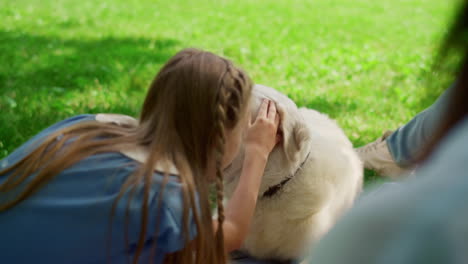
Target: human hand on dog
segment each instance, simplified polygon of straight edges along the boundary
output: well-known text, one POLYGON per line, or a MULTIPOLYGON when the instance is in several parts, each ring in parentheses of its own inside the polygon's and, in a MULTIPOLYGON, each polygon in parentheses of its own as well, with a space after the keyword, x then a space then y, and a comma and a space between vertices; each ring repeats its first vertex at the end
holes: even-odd
MULTIPOLYGON (((264 99, 260 107, 259 112, 253 123, 249 122, 245 137, 245 156, 241 175, 237 186, 225 209, 225 220, 223 227, 225 247, 228 252, 240 248, 247 235, 251 221, 253 216, 260 187, 261 180, 267 161, 269 155, 277 142, 277 132, 280 119, 274 102, 264 99)), ((214 228, 217 229, 217 220, 214 224, 214 228)))
POLYGON ((264 99, 259 109, 258 115, 254 121, 248 127, 246 136, 245 140, 246 152, 254 152, 258 155, 268 158, 268 156, 280 139, 277 135, 280 118, 277 112, 276 105, 272 100, 264 99))

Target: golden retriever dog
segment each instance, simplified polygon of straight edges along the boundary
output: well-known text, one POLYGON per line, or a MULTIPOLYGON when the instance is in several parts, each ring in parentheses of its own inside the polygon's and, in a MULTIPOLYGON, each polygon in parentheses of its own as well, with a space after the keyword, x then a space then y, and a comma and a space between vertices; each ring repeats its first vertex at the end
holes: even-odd
MULTIPOLYGON (((306 255, 314 244, 329 230, 346 210, 351 207, 356 197, 362 189, 363 177, 363 165, 353 149, 352 144, 337 124, 325 115, 310 109, 298 108, 292 100, 272 88, 255 84, 251 105, 252 118, 255 118, 262 99, 267 98, 276 102, 281 121, 279 130, 282 135, 282 140, 271 153, 263 176, 253 220, 247 237, 241 249, 256 258, 284 260, 300 258, 306 255)), ((225 171, 225 193, 228 199, 237 185, 243 163, 244 155, 241 147, 241 152, 225 171)))

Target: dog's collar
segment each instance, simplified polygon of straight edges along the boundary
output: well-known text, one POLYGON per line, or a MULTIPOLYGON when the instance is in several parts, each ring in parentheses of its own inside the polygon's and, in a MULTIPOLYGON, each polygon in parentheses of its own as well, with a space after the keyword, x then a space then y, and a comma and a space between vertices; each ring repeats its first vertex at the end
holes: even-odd
POLYGON ((278 184, 274 185, 270 187, 263 193, 262 198, 269 198, 273 196, 281 190, 287 182, 289 182, 299 171, 303 166, 308 159, 310 152, 309 152, 304 160, 292 175, 289 176, 283 180, 278 184))

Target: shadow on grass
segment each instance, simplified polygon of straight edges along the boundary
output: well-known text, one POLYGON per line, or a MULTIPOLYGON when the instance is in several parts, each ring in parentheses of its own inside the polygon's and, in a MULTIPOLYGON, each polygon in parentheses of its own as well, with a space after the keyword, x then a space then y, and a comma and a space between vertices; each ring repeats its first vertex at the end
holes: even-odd
POLYGON ((342 98, 329 97, 325 96, 316 96, 318 97, 303 98, 299 100, 299 105, 316 110, 322 113, 326 114, 332 118, 336 118, 339 114, 344 112, 349 113, 354 112, 358 110, 357 103, 352 100, 346 100, 342 98))
POLYGON ((34 35, 17 32, 0 32, 0 56, 3 66, 0 66, 0 79, 4 88, 26 89, 19 84, 33 85, 37 88, 46 87, 60 87, 64 89, 79 89, 97 80, 101 83, 107 83, 119 77, 120 74, 129 73, 139 67, 149 63, 156 64, 165 62, 174 52, 173 47, 177 45, 178 41, 170 39, 120 38, 106 38, 93 40, 79 39, 63 39, 56 37, 34 35))
MULTIPOLYGON (((54 103, 66 101, 71 96, 76 96, 76 92, 87 91, 96 87, 103 87, 101 93, 105 95, 107 89, 117 90, 125 93, 146 90, 152 78, 162 64, 168 60, 178 49, 179 41, 171 39, 129 38, 108 37, 100 39, 63 38, 52 36, 43 36, 20 32, 10 32, 0 31, 0 113, 0 158, 5 156, 20 144, 39 131, 59 120, 83 111, 83 107, 73 110, 68 113, 61 111, 60 107, 54 107, 54 103), (115 82, 122 79, 126 80, 115 87, 110 87, 115 82), (152 72, 148 77, 143 72, 152 72)), ((123 100, 104 109, 111 111, 129 114, 134 114, 135 110, 127 101, 123 100)), ((98 111, 105 108, 98 106, 91 111, 98 111)), ((83 99, 91 95, 83 93, 83 99)))

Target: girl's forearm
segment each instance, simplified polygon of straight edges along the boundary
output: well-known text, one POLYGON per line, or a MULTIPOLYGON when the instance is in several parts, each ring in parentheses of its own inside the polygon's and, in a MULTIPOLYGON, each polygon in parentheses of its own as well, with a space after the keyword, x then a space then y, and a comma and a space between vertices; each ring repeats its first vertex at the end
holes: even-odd
POLYGON ((255 149, 247 149, 239 182, 233 194, 226 207, 225 212, 226 217, 223 226, 225 241, 225 247, 228 252, 239 248, 245 239, 253 216, 256 204, 262 175, 265 168, 268 156, 255 149))

